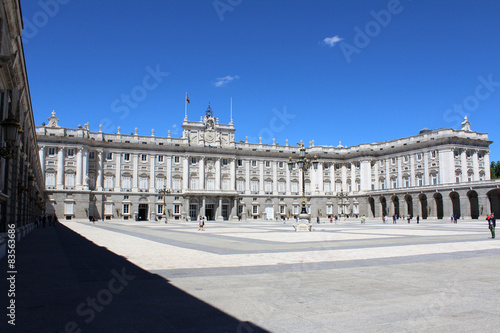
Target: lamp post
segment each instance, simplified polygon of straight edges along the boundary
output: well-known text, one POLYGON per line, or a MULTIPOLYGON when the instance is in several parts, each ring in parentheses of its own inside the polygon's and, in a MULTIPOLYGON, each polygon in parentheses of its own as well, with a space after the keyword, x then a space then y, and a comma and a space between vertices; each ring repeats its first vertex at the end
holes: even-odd
POLYGON ((337 196, 341 202, 341 216, 344 215, 344 198, 348 198, 348 194, 343 192, 343 191, 342 187, 340 193, 337 194, 337 196))
POLYGON ((165 223, 167 223, 166 208, 166 195, 171 193, 171 190, 166 188, 165 184, 163 190, 159 190, 158 192, 163 195, 164 206, 163 207, 163 216, 165 220, 165 223))
POLYGON ((312 160, 307 157, 306 150, 303 143, 301 141, 300 146, 300 157, 295 158, 295 162, 292 156, 291 158, 290 156, 288 164, 289 170, 292 170, 296 164, 301 171, 302 175, 302 198, 301 211, 300 215, 301 219, 305 219, 309 220, 309 215, 307 212, 305 197, 305 173, 309 170, 311 166, 315 169, 319 168, 318 167, 318 159, 315 155, 312 160))
POLYGON ((0 125, 4 134, 2 140, 4 143, 0 149, 0 155, 8 160, 14 156, 15 150, 17 147, 18 134, 20 131, 20 123, 10 114, 9 117, 1 122, 0 121, 0 125))

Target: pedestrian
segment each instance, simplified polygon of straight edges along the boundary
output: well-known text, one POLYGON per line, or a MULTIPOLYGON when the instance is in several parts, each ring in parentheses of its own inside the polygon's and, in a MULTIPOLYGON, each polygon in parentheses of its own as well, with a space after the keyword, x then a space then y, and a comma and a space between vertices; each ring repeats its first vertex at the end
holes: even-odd
POLYGON ((416 220, 417 222, 415 223, 419 224, 419 220, 420 218, 418 214, 416 220))
POLYGON ((491 215, 487 216, 487 219, 489 227, 492 237, 493 240, 495 237, 496 220, 494 216, 494 213, 491 213, 491 215))
POLYGON ((331 215, 330 217, 330 223, 334 222, 333 221, 333 217, 331 215))
POLYGON ((393 224, 394 224, 398 223, 396 221, 397 217, 395 213, 393 216, 393 224))
POLYGON ((454 221, 454 217, 452 214, 450 223, 453 223, 454 221))
POLYGON ((202 230, 203 231, 204 231, 204 227, 205 223, 204 220, 204 216, 203 218, 200 214, 199 219, 199 227, 198 231, 202 230))
POLYGON ((456 215, 454 215, 454 223, 457 224, 458 216, 456 215))
MULTIPOLYGON (((388 223, 388 219, 387 215, 385 216, 384 217, 384 223, 388 223)), ((395 222, 394 220, 393 225, 395 222)))
POLYGON ((410 224, 411 219, 411 215, 409 215, 407 216, 408 224, 410 224))
POLYGON ((320 222, 320 219, 318 215, 317 217, 316 221, 317 219, 317 224, 321 223, 320 222))
POLYGON ((365 224, 365 216, 363 215, 361 219, 361 224, 365 224))

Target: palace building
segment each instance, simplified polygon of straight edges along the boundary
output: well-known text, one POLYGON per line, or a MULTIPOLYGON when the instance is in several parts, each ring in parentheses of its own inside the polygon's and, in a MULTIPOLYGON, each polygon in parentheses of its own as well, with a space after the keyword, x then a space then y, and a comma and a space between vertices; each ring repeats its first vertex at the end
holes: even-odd
POLYGON ((299 214, 304 190, 307 209, 313 218, 325 218, 336 215, 354 217, 362 216, 381 218, 385 215, 418 216, 422 219, 442 219, 455 215, 460 218, 481 218, 492 211, 500 215, 500 181, 490 180, 489 141, 487 133, 472 132, 469 120, 465 119, 460 130, 451 129, 423 130, 416 135, 390 141, 346 147, 316 146, 311 142, 305 149, 305 155, 319 162, 317 169, 311 168, 302 176, 302 170, 288 162, 300 155, 301 145, 251 143, 247 140, 236 142, 233 122, 221 125, 209 106, 200 122, 183 120, 181 138, 155 136, 154 129, 149 137, 136 134, 106 133, 89 131, 89 124, 75 128, 60 127, 54 111, 48 123, 36 129, 41 163, 48 197, 47 211, 66 219, 94 217, 111 221, 117 219, 158 220, 165 216, 170 220, 195 220, 200 214, 210 220, 261 219, 292 218, 299 214))

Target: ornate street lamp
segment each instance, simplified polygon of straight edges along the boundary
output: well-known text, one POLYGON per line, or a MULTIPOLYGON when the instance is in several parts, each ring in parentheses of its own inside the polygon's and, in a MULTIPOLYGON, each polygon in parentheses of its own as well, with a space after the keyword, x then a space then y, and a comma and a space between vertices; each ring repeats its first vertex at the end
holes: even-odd
POLYGON ((0 121, 0 125, 2 129, 3 135, 3 141, 4 145, 0 149, 0 155, 6 159, 10 159, 14 156, 15 150, 17 147, 18 134, 20 131, 20 123, 10 114, 9 117, 1 122, 0 121))
POLYGON ((289 170, 292 170, 296 164, 301 171, 302 175, 302 197, 301 212, 299 216, 302 220, 307 219, 309 222, 309 214, 307 213, 305 197, 305 173, 309 170, 311 166, 316 170, 318 167, 318 159, 315 155, 312 160, 307 158, 306 150, 303 143, 301 141, 300 146, 300 157, 296 158, 294 162, 294 158, 290 156, 288 164, 289 170))
POLYGON ((158 190, 158 193, 163 195, 164 206, 163 207, 163 218, 165 219, 165 223, 167 223, 166 208, 166 195, 171 193, 171 190, 166 188, 165 184, 163 190, 158 190))

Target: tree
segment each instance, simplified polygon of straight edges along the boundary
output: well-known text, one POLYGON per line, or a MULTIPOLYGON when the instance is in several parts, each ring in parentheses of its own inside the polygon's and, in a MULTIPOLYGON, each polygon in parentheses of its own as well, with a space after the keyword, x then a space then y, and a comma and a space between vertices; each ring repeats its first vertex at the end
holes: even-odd
POLYGON ((490 168, 491 172, 491 179, 500 179, 500 161, 494 162, 496 161, 492 161, 491 164, 490 168))

